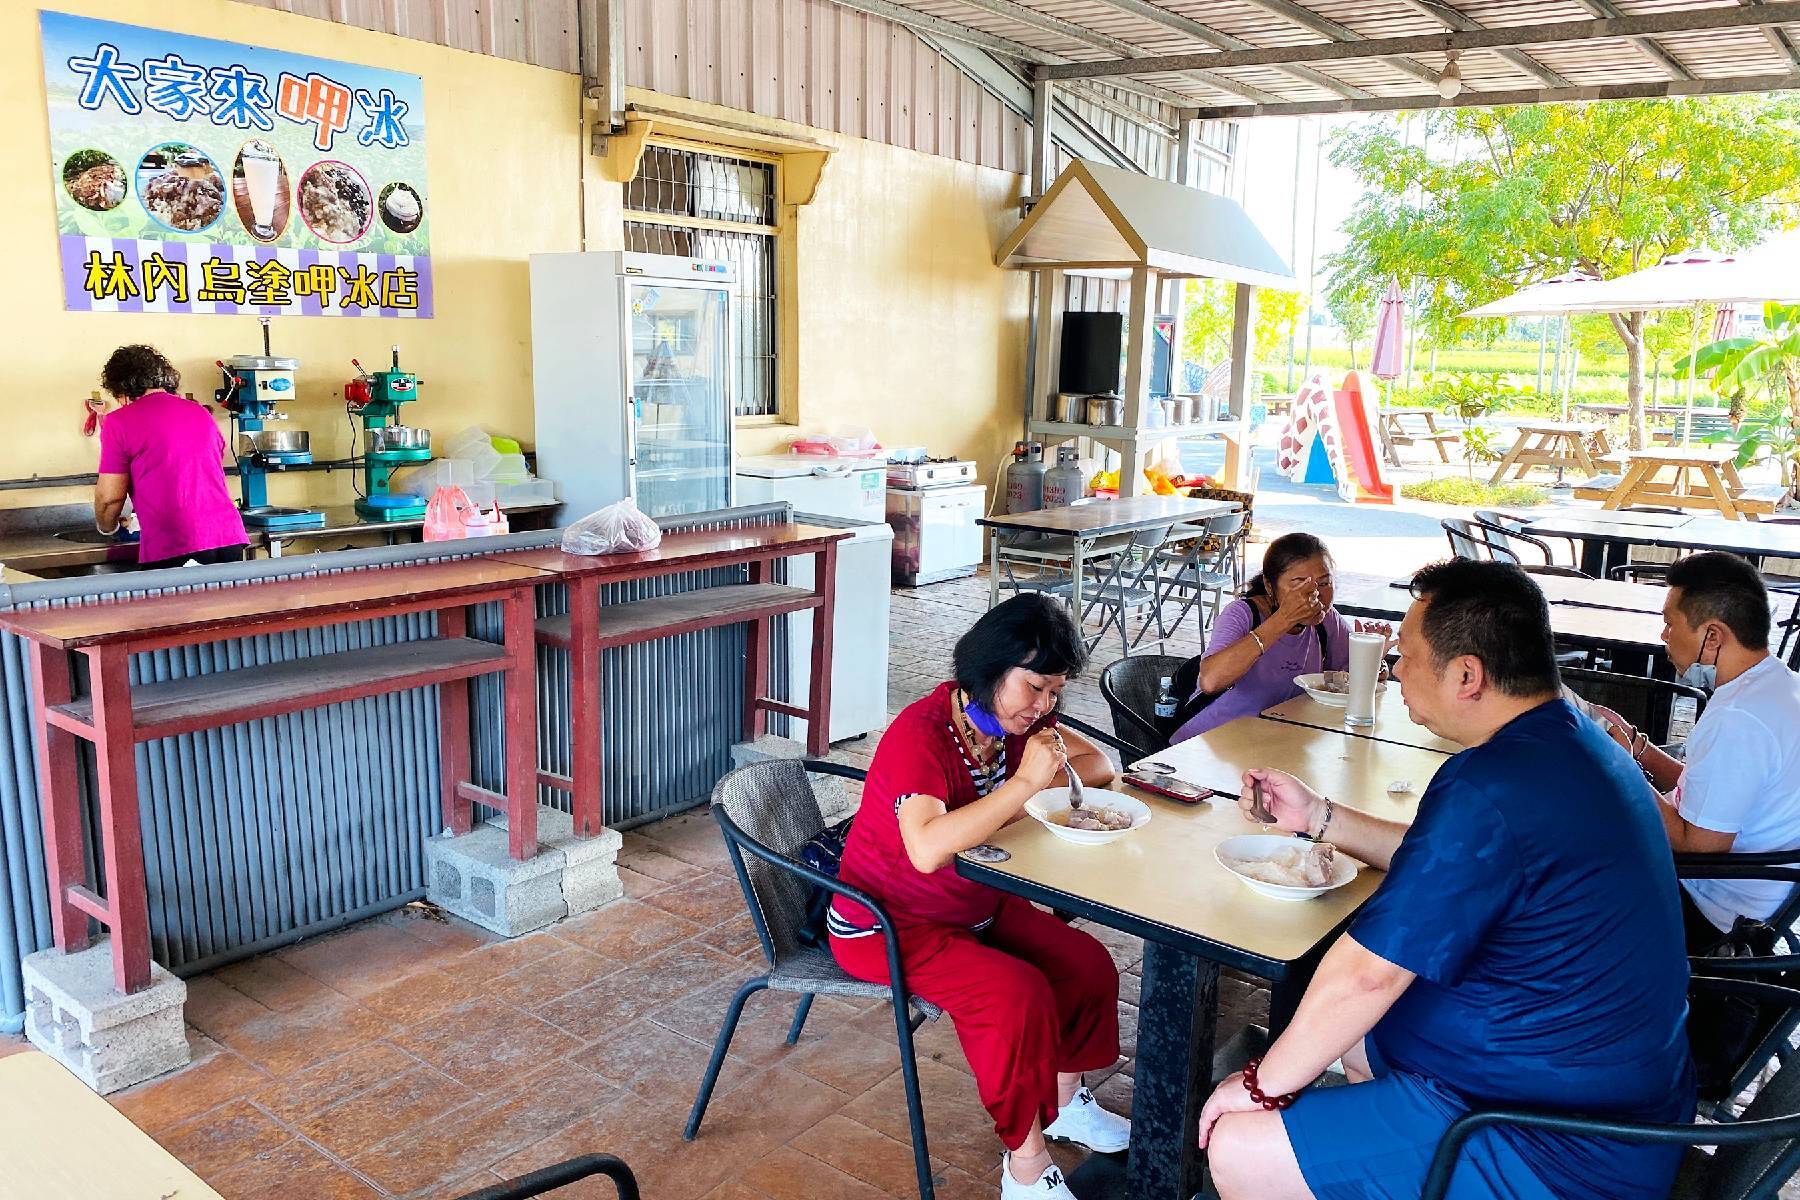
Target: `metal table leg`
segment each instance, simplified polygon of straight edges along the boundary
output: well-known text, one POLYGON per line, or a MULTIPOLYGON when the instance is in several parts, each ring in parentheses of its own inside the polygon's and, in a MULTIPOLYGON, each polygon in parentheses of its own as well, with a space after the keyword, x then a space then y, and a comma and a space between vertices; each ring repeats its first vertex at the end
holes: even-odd
POLYGON ((1154 942, 1147 942, 1143 967, 1130 1151, 1128 1195, 1134 1200, 1190 1200, 1199 1189, 1203 1160, 1196 1144, 1198 1115, 1210 1091, 1218 996, 1218 964, 1154 942))

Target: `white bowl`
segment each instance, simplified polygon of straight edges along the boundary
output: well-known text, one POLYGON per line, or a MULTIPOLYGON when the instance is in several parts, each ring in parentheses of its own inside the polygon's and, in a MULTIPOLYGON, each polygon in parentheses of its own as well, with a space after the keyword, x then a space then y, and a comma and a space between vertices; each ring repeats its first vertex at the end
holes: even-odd
POLYGON ((1292 849, 1297 840, 1289 835, 1247 834, 1224 839, 1214 850, 1220 864, 1256 892, 1277 900, 1298 901, 1311 899, 1343 886, 1356 878, 1358 864, 1339 850, 1333 858, 1332 883, 1316 888, 1273 884, 1247 876, 1237 868, 1237 862, 1267 859, 1280 851, 1292 849))
POLYGON ((1117 791, 1090 787, 1084 788, 1084 807, 1107 807, 1124 811, 1133 817, 1132 825, 1122 829, 1105 831, 1094 831, 1071 828, 1051 819, 1053 814, 1064 812, 1069 808, 1067 787, 1057 787, 1040 792, 1025 803, 1025 811, 1057 837, 1079 844, 1094 845, 1111 842, 1147 824, 1151 818, 1151 808, 1139 799, 1117 791))
MULTIPOLYGON (((1297 675, 1295 681, 1312 699, 1319 703, 1330 707, 1343 708, 1347 707, 1348 693, 1328 691, 1325 687, 1326 672, 1297 675)), ((1377 684, 1376 694, 1379 695, 1386 691, 1387 682, 1383 680, 1377 684)))

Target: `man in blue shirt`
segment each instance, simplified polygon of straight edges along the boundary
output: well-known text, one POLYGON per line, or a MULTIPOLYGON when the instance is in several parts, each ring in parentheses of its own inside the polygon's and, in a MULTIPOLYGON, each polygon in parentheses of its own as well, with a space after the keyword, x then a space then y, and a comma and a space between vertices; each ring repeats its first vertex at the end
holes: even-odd
MULTIPOLYGON (((1626 753, 1561 698, 1546 601, 1528 575, 1507 564, 1456 561, 1425 568, 1413 580, 1414 603, 1401 626, 1397 675, 1411 717, 1434 733, 1468 747, 1437 770, 1410 827, 1336 804, 1282 771, 1248 772, 1281 827, 1323 839, 1389 875, 1324 958, 1292 1021, 1261 1061, 1221 1083, 1205 1106, 1199 1132, 1222 1200, 1391 1200, 1418 1196, 1436 1145, 1449 1124, 1473 1107, 1519 1106, 1665 1123, 1692 1119, 1694 1088, 1684 1027, 1687 977, 1677 886, 1654 795, 1626 753), (1301 1092, 1340 1056, 1355 1086, 1301 1092)), ((1682 1150, 1503 1128, 1470 1139, 1451 1186, 1453 1200, 1647 1200, 1667 1196, 1682 1150)))

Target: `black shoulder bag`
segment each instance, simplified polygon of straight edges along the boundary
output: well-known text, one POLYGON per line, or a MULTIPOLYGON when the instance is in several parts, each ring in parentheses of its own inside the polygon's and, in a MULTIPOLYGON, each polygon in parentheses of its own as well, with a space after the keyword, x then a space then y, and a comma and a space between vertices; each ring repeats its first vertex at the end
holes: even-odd
MULTIPOLYGON (((1227 691, 1211 692, 1200 692, 1200 665, 1204 655, 1190 657, 1178 667, 1171 681, 1171 692, 1179 698, 1175 716, 1167 718, 1156 718, 1158 731, 1166 744, 1176 731, 1227 691)), ((1319 642, 1322 669, 1327 657, 1327 637, 1325 625, 1323 621, 1315 627, 1319 642)))

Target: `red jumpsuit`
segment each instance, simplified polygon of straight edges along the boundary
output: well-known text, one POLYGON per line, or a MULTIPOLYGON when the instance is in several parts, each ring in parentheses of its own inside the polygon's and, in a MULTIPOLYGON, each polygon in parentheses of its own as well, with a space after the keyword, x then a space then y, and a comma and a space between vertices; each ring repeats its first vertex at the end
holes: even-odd
MULTIPOLYGON (((897 925, 906 987, 949 1013, 999 1138, 1009 1150, 1019 1149, 1035 1120, 1050 1125, 1058 1106, 1056 1073, 1104 1070, 1119 1056, 1118 972, 1102 943, 1026 902, 957 876, 953 864, 927 875, 913 867, 905 852, 897 822, 899 802, 917 793, 937 797, 953 810, 975 801, 1000 785, 1020 758, 1026 738, 1009 736, 995 768, 984 774, 969 760, 953 725, 952 684, 945 684, 898 715, 878 747, 840 867, 840 878, 879 900, 897 925)), ((878 984, 890 981, 883 942, 863 907, 839 898, 830 915, 832 951, 845 971, 878 984)))

